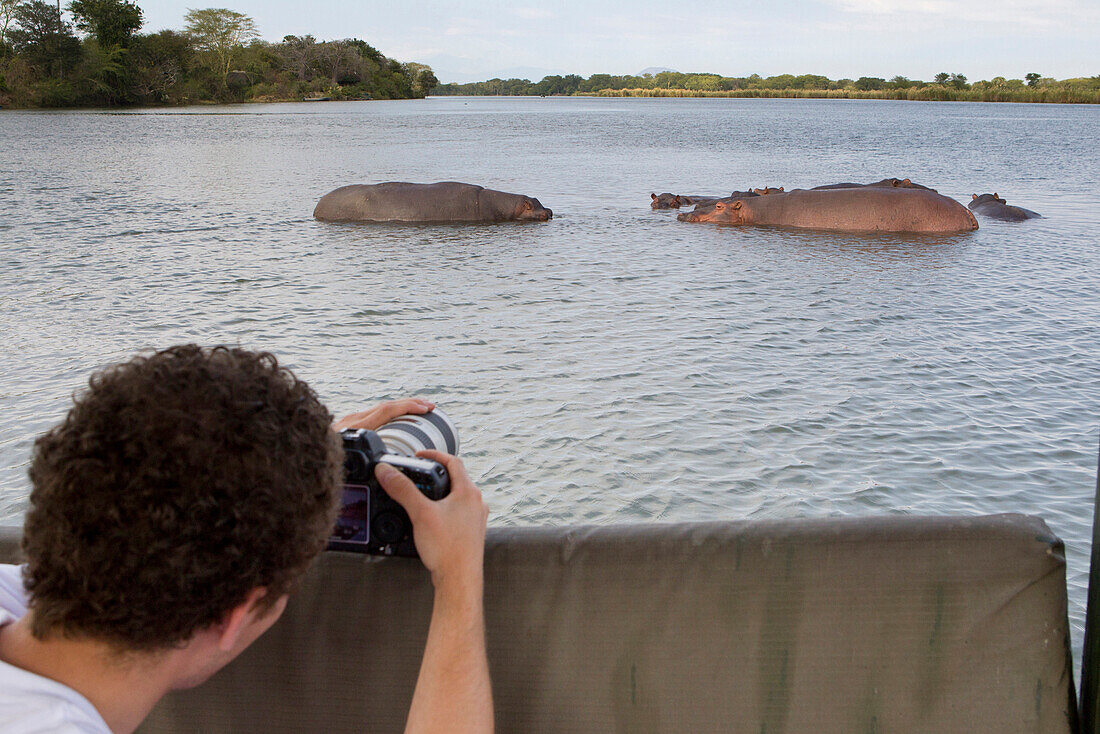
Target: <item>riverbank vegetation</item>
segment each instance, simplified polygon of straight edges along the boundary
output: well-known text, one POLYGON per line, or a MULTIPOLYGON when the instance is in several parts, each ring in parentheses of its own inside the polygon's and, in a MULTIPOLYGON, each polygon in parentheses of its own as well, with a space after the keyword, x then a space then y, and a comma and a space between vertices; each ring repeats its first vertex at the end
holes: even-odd
POLYGON ((898 75, 889 80, 873 77, 833 80, 821 75, 779 75, 765 78, 755 74, 747 77, 725 77, 715 74, 695 73, 689 74, 667 71, 655 74, 616 76, 605 74, 594 74, 586 79, 577 75, 547 76, 537 83, 524 79, 494 79, 466 84, 442 84, 432 91, 433 95, 498 95, 521 96, 574 95, 653 97, 753 97, 887 99, 945 101, 1100 103, 1100 76, 1061 80, 1043 77, 1037 73, 1028 73, 1023 80, 1000 77, 970 83, 962 73, 940 73, 931 81, 912 80, 898 75))
POLYGON ((38 0, 0 0, 0 105, 14 107, 56 107, 189 104, 213 102, 279 101, 309 98, 348 99, 395 99, 424 97, 438 82, 428 65, 392 60, 361 39, 319 41, 311 36, 287 36, 278 44, 261 40, 254 21, 247 15, 223 8, 188 10, 184 29, 142 34, 143 11, 129 0, 72 0, 64 9, 38 0))

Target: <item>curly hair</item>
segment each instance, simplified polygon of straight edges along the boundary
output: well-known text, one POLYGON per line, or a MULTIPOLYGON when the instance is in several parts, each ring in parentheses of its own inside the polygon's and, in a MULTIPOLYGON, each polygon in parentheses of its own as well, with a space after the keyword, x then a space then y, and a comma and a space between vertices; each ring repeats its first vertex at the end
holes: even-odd
POLYGON ((24 575, 32 612, 32 633, 41 640, 54 635, 101 639, 124 651, 155 651, 185 643, 195 632, 218 622, 255 587, 265 587, 267 606, 289 592, 322 549, 335 520, 341 482, 342 450, 331 425, 332 417, 308 385, 280 366, 274 355, 224 347, 204 348, 193 345, 174 346, 94 373, 63 422, 37 439, 29 474, 33 485, 22 545, 28 562, 24 575))

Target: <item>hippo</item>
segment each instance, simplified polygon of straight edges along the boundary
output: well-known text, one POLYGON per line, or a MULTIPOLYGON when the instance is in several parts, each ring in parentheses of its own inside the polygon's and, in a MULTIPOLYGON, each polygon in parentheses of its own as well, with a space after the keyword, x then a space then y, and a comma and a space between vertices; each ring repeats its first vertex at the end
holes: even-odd
POLYGON ((875 187, 909 188, 932 191, 936 190, 913 182, 909 179, 886 178, 880 181, 868 184, 846 183, 840 183, 815 187, 810 190, 824 190, 846 188, 855 188, 864 186, 875 187))
POLYGON ((949 233, 970 231, 978 228, 977 221, 969 210, 954 200, 934 192, 916 189, 860 186, 856 188, 824 190, 798 190, 764 197, 744 199, 724 199, 678 215, 679 221, 747 225, 771 225, 849 231, 871 231, 949 233))
POLYGON ((321 197, 313 213, 316 219, 328 221, 467 223, 484 223, 510 221, 548 221, 553 213, 533 197, 497 191, 466 183, 446 182, 423 184, 400 182, 389 182, 369 185, 363 184, 344 186, 321 197))
POLYGON ((983 216, 1004 221, 1018 222, 1033 218, 1041 218, 1041 215, 1033 211, 1016 206, 1007 204, 1005 200, 1000 198, 997 193, 980 195, 972 194, 972 201, 967 205, 969 209, 983 216))
MULTIPOLYGON (((706 204, 712 203, 723 197, 719 196, 687 195, 678 195, 665 192, 659 195, 651 193, 651 209, 660 209, 679 208, 683 206, 706 204)), ((730 197, 757 196, 752 191, 735 191, 730 194, 730 197)))
POLYGON ((652 209, 666 209, 712 202, 717 200, 720 196, 691 195, 675 194, 665 192, 658 195, 651 192, 651 203, 650 205, 652 209))
POLYGON ((762 188, 755 188, 750 191, 757 196, 766 196, 780 193, 784 193, 784 187, 773 188, 766 186, 762 188))

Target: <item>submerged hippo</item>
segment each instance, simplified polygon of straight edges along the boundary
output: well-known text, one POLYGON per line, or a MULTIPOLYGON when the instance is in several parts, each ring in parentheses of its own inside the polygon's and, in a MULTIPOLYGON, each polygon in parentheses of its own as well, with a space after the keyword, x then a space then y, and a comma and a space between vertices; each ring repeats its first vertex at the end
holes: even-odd
POLYGON ((983 216, 1004 221, 1022 221, 1033 218, 1039 218, 1043 215, 1024 208, 1007 204, 1005 200, 1000 198, 996 192, 992 194, 972 195, 972 200, 968 205, 969 209, 983 216))
POLYGON ((754 188, 750 192, 758 196, 763 196, 772 195, 780 193, 784 193, 784 187, 773 188, 766 186, 762 188, 754 188))
POLYGON ((445 223, 452 222, 548 221, 553 213, 533 197, 497 191, 466 183, 446 182, 427 184, 389 182, 370 185, 350 185, 339 188, 322 197, 313 213, 315 218, 328 221, 419 222, 445 223))
POLYGON ((886 178, 880 181, 868 184, 846 183, 840 183, 815 187, 811 190, 824 190, 846 188, 856 188, 865 186, 874 187, 909 188, 932 191, 936 190, 913 182, 909 179, 886 178))
MULTIPOLYGON (((683 206, 709 204, 723 197, 719 196, 692 195, 674 194, 665 192, 659 195, 651 193, 651 209, 660 209, 679 208, 683 206)), ((736 191, 731 193, 729 197, 757 196, 752 191, 736 191)))
POLYGON ((835 230, 945 233, 970 231, 978 228, 978 224, 969 210, 954 200, 931 191, 903 188, 862 186, 855 188, 824 190, 794 190, 788 193, 747 199, 724 199, 678 215, 679 221, 747 225, 772 225, 835 230))
POLYGON ((720 196, 691 195, 675 194, 665 192, 658 195, 651 192, 651 209, 658 209, 680 208, 682 206, 696 205, 716 201, 720 196))

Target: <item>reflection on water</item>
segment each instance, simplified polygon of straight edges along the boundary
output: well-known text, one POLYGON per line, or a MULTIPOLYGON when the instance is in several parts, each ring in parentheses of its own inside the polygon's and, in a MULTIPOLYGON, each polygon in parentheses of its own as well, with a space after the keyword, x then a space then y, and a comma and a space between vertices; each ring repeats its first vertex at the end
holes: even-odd
POLYGON ((1093 107, 780 100, 433 99, 413 102, 251 106, 114 113, 2 113, 0 199, 9 217, 1 225, 0 331, 5 335, 0 393, 0 521, 19 522, 28 489, 25 474, 32 437, 57 420, 91 369, 142 349, 190 340, 270 349, 313 384, 337 412, 396 395, 421 394, 439 402, 458 422, 469 467, 487 494, 494 524, 649 522, 720 518, 1023 512, 1041 515, 1067 543, 1073 625, 1081 628, 1100 401, 1100 249, 1096 248, 1100 109, 1093 107), (861 235, 678 223, 674 213, 649 210, 650 191, 724 191, 762 185, 809 186, 843 180, 874 181, 888 176, 909 177, 959 199, 991 190, 1046 217, 1021 224, 982 221, 980 231, 956 236, 861 235), (318 198, 338 185, 387 180, 461 180, 536 196, 556 213, 548 224, 476 226, 374 226, 316 223, 310 215, 318 198))

